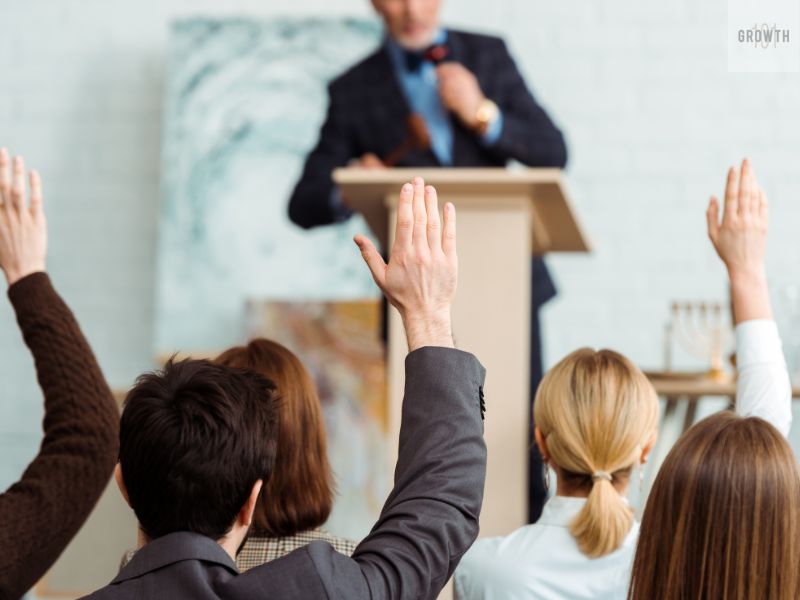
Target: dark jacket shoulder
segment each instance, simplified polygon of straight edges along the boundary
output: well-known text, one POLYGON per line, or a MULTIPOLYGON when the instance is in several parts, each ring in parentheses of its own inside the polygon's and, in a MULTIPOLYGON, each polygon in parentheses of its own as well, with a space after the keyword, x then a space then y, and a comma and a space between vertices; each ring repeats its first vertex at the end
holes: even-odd
POLYGON ((328 84, 329 88, 332 93, 342 89, 346 89, 355 85, 362 85, 365 79, 369 78, 370 74, 377 71, 381 72, 386 67, 389 59, 382 43, 378 48, 366 57, 337 76, 328 84))
POLYGON ((506 45, 503 39, 497 36, 486 34, 458 30, 448 29, 448 37, 457 38, 463 44, 472 48, 489 50, 504 49, 506 45))

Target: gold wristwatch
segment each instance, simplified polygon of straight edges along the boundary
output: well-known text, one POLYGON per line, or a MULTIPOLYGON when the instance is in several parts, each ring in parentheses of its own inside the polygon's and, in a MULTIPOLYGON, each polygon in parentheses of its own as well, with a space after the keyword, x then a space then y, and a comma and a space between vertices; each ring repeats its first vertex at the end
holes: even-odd
POLYGON ((499 114, 499 107, 491 100, 487 98, 481 102, 476 113, 475 117, 478 124, 478 131, 482 134, 486 132, 491 124, 496 120, 499 114))

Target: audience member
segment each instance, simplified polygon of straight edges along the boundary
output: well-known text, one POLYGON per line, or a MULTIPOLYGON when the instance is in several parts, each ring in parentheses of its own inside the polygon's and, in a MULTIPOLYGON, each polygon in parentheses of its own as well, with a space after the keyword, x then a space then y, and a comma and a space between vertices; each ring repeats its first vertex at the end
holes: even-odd
POLYGON ((283 557, 239 575, 233 560, 252 523, 262 485, 269 482, 277 446, 275 387, 256 373, 199 360, 168 364, 162 372, 143 376, 127 397, 120 428, 120 459, 116 472, 121 491, 135 511, 147 542, 108 586, 89 596, 95 600, 151 597, 180 598, 382 599, 435 598, 476 536, 485 475, 486 452, 482 434, 482 387, 485 372, 474 356, 454 349, 450 318, 457 277, 455 209, 448 203, 441 225, 435 191, 418 178, 400 192, 395 240, 387 266, 368 238, 355 238, 377 284, 402 316, 410 351, 406 361, 406 381, 395 485, 372 532, 358 546, 350 559, 323 541, 315 541, 283 557))
POLYGON ((117 445, 119 415, 116 404, 97 363, 72 313, 54 289, 45 271, 47 238, 41 181, 37 172, 30 171, 30 204, 27 197, 24 160, 17 156, 10 165, 8 152, 4 147, 0 152, 0 264, 9 285, 8 294, 25 342, 32 352, 39 383, 44 395, 44 437, 37 455, 18 481, 0 496, 0 600, 16 600, 35 584, 55 561, 85 521, 105 488, 113 469, 117 445))
POLYGON ((556 495, 548 501, 538 522, 521 528, 506 537, 481 540, 467 553, 456 573, 456 591, 459 599, 597 599, 625 597, 638 530, 626 498, 629 482, 635 467, 644 463, 656 438, 658 422, 658 400, 653 387, 641 371, 626 358, 610 350, 581 349, 569 355, 546 374, 538 391, 535 405, 536 439, 545 461, 555 470, 557 482, 556 495))
POLYGON ((737 398, 739 416, 724 411, 700 422, 682 437, 668 455, 657 476, 644 512, 628 598, 632 600, 675 600, 687 598, 710 598, 794 600, 800 596, 800 481, 797 462, 786 439, 791 421, 791 392, 771 308, 764 265, 768 212, 766 195, 758 185, 748 160, 744 162, 738 182, 733 169, 728 174, 722 221, 719 221, 719 202, 713 197, 708 208, 708 234, 729 273, 738 341, 739 388, 737 398))
POLYGON ((280 557, 314 540, 320 539, 328 542, 339 552, 351 555, 356 546, 356 542, 334 536, 320 529, 330 516, 334 500, 334 479, 328 459, 325 426, 320 402, 315 383, 297 356, 285 347, 273 341, 261 338, 250 341, 246 346, 234 347, 221 354, 214 362, 231 367, 246 368, 256 371, 274 383, 278 397, 277 412, 277 448, 273 473, 265 484, 255 509, 253 527, 244 546, 236 558, 237 567, 243 571, 280 557))
MULTIPOLYGON (((277 446, 273 470, 259 497, 253 516, 253 524, 243 547, 236 556, 237 569, 244 571, 280 557, 315 540, 327 540, 337 551, 350 556, 357 542, 335 536, 320 529, 331 513, 334 499, 333 475, 328 461, 325 428, 320 402, 314 382, 300 360, 283 345, 258 337, 244 346, 234 347, 222 353, 214 362, 229 367, 250 369, 260 374, 276 385, 277 429, 275 435, 277 446)), ((121 567, 126 566, 136 551, 129 551, 123 560, 121 567)), ((264 402, 273 402, 273 393, 264 397, 264 402)))

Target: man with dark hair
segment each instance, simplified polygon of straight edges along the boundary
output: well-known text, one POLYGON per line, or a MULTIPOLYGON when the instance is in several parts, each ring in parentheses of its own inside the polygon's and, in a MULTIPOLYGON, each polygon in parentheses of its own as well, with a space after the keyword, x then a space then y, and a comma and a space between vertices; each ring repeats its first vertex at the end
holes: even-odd
POLYGON ((233 559, 247 534, 262 484, 268 480, 274 456, 274 410, 263 398, 271 389, 260 377, 227 367, 197 361, 169 364, 163 372, 142 377, 129 395, 121 423, 121 449, 117 476, 120 488, 141 521, 144 544, 111 584, 89 596, 94 600, 156 598, 205 600, 274 598, 283 600, 435 598, 477 535, 485 475, 486 450, 482 435, 484 370, 474 356, 454 349, 450 316, 457 280, 455 208, 448 203, 441 224, 435 190, 418 178, 401 190, 394 244, 388 266, 369 240, 359 235, 355 240, 376 282, 402 316, 410 352, 406 361, 406 382, 395 485, 372 532, 357 547, 351 558, 336 552, 327 542, 316 541, 283 557, 239 575, 233 559))
POLYGON ((30 204, 26 195, 24 160, 18 156, 11 162, 6 148, 0 148, 0 264, 8 283, 8 294, 25 342, 32 352, 38 380, 44 396, 44 437, 38 453, 19 480, 0 495, 0 600, 17 600, 43 576, 82 526, 106 487, 113 469, 117 445, 119 414, 115 400, 73 314, 54 289, 45 269, 47 235, 40 176, 33 170, 30 174, 30 204))
MULTIPOLYGON (((223 540, 231 530, 231 515, 236 515, 248 502, 252 492, 257 498, 262 482, 268 479, 274 464, 276 448, 275 432, 276 408, 273 402, 274 385, 254 372, 224 367, 204 360, 186 360, 179 362, 169 361, 161 372, 142 375, 128 396, 121 421, 119 461, 115 473, 120 488, 135 511, 142 533, 149 539, 156 539, 178 531, 189 531, 217 540, 223 540)), ((233 544, 234 553, 240 541, 233 544)))
MULTIPOLYGON (((504 41, 500 38, 444 28, 440 20, 441 0, 370 0, 383 22, 386 36, 379 49, 329 83, 329 107, 316 144, 308 156, 287 208, 292 221, 305 229, 347 220, 352 214, 332 180, 332 169, 350 164, 368 168, 399 167, 502 167, 513 160, 531 167, 564 167, 567 161, 567 150, 563 135, 531 93, 504 41)), ((557 293, 544 261, 537 257, 532 260, 530 383, 531 406, 543 372, 538 310, 557 293)), ((538 520, 546 495, 543 465, 530 426, 530 521, 538 520)))

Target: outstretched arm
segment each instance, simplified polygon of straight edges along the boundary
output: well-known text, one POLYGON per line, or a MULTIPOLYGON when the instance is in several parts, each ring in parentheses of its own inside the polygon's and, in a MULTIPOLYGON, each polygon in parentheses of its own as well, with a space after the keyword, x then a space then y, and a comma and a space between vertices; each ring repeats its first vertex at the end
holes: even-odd
POLYGON ((9 173, 8 154, 3 148, 0 153, 0 264, 9 284, 8 294, 16 313, 23 336, 34 357, 38 380, 45 397, 44 438, 39 453, 20 479, 0 497, 0 598, 16 599, 26 592, 50 567, 85 521, 106 485, 115 463, 118 428, 118 415, 115 402, 90 349, 69 309, 54 290, 44 270, 47 238, 40 179, 35 172, 30 173, 31 196, 29 206, 26 199, 23 160, 14 159, 13 175, 9 173))
POLYGON ((739 415, 761 417, 775 426, 784 436, 788 435, 792 419, 791 406, 791 386, 778 332, 773 317, 764 265, 764 258, 768 225, 768 204, 766 194, 758 184, 750 162, 745 160, 738 175, 733 168, 729 169, 725 192, 724 209, 721 223, 719 201, 712 196, 707 213, 709 237, 727 269, 729 275, 737 340, 737 364, 739 375, 737 390, 736 410, 739 415))
POLYGON ((486 450, 482 434, 481 398, 484 370, 474 356, 454 349, 449 315, 457 281, 457 261, 455 243, 455 208, 446 205, 444 224, 440 223, 435 190, 418 178, 401 190, 395 238, 388 266, 367 237, 355 238, 377 284, 401 314, 411 352, 406 359, 406 380, 395 485, 374 528, 355 550, 352 559, 336 554, 329 545, 311 544, 307 551, 319 574, 327 598, 383 600, 413 598, 435 598, 478 533, 478 522, 485 476, 486 450))

